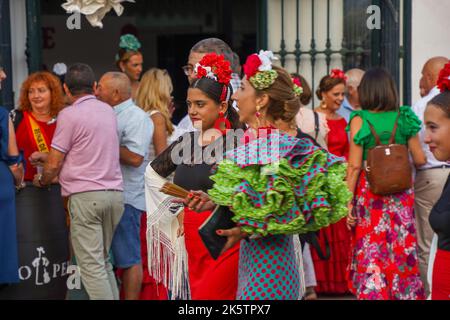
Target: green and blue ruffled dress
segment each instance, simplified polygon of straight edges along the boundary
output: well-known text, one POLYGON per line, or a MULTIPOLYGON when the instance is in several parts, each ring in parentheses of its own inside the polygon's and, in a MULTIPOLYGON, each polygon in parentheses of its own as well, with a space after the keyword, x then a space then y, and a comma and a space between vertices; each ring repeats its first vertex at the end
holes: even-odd
POLYGON ((215 173, 211 178, 215 183, 209 194, 212 200, 219 205, 228 206, 235 215, 233 219, 245 233, 252 235, 252 240, 242 241, 240 255, 238 300, 300 300, 300 277, 294 250, 293 235, 316 231, 337 222, 347 215, 347 206, 351 199, 351 195, 344 180, 346 173, 345 159, 336 157, 324 150, 314 145, 311 139, 304 138, 300 139, 275 131, 262 138, 256 139, 226 154, 226 160, 220 163, 215 173))

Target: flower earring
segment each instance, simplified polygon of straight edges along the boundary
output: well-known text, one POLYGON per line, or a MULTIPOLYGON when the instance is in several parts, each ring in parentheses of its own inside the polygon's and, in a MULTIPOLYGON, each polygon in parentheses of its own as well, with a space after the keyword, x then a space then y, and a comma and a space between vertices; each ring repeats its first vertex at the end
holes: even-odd
POLYGON ((256 114, 255 114, 257 118, 260 118, 261 116, 261 111, 260 113, 261 107, 262 106, 257 105, 256 108, 256 114))
POLYGON ((257 105, 256 108, 256 113, 255 113, 257 125, 258 128, 261 127, 261 121, 262 115, 261 111, 262 107, 259 105, 257 105))

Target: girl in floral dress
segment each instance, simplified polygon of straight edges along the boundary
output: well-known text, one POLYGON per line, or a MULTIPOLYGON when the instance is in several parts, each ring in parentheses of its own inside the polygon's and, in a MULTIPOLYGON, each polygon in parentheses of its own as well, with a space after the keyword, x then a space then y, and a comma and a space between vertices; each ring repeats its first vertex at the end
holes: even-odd
POLYGON ((369 128, 369 123, 373 125, 383 144, 387 144, 393 130, 396 119, 398 118, 398 128, 395 138, 396 143, 408 145, 414 164, 420 166, 426 163, 426 158, 421 148, 417 134, 420 130, 420 121, 409 107, 398 107, 398 97, 394 81, 384 69, 372 69, 366 73, 359 88, 359 93, 363 110, 352 112, 349 126, 351 138, 347 182, 350 190, 355 190, 353 211, 350 211, 347 221, 349 227, 353 227, 351 264, 348 271, 348 282, 351 292, 362 300, 416 300, 424 298, 424 290, 419 273, 415 222, 414 215, 414 193, 412 189, 400 193, 382 196, 372 193, 366 178, 366 173, 361 169, 369 149, 375 146, 375 140, 369 128))

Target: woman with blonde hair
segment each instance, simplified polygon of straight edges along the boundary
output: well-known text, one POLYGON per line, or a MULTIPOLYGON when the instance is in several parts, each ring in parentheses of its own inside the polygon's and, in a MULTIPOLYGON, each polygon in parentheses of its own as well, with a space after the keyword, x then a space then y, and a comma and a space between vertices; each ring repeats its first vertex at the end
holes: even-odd
POLYGON ((128 76, 132 84, 132 96, 133 100, 135 100, 140 83, 140 78, 143 70, 143 66, 144 60, 142 52, 140 50, 142 46, 139 40, 134 35, 130 34, 125 34, 120 37, 119 51, 115 57, 116 63, 117 68, 128 76))
POLYGON ((137 93, 136 100, 136 104, 146 112, 148 113, 154 124, 154 128, 153 142, 150 148, 150 158, 153 159, 168 147, 168 139, 174 130, 169 109, 172 102, 172 98, 171 94, 173 90, 172 82, 167 70, 152 68, 143 75, 140 87, 137 93))
MULTIPOLYGON (((168 147, 168 141, 174 130, 169 109, 172 102, 171 94, 173 90, 172 81, 167 71, 156 68, 152 68, 145 73, 142 78, 136 96, 136 104, 146 112, 153 122, 154 126, 153 140, 150 146, 150 150, 149 154, 150 160, 153 160, 168 147)), ((148 271, 148 259, 146 234, 147 230, 147 216, 143 215, 141 221, 141 250, 144 275, 141 293, 141 300, 168 300, 167 292, 165 288, 161 283, 157 283, 151 276, 148 271)))

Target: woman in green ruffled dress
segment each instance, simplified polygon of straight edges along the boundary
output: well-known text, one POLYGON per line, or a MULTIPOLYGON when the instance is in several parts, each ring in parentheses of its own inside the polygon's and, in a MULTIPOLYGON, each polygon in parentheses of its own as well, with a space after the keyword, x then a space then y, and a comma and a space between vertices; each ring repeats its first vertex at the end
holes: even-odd
POLYGON ((302 282, 298 259, 294 245, 294 234, 315 231, 338 221, 347 215, 347 205, 351 197, 344 181, 346 168, 343 164, 343 159, 333 156, 315 145, 314 140, 302 133, 295 125, 295 118, 300 107, 298 96, 301 92, 284 69, 272 66, 272 52, 260 52, 249 57, 244 67, 245 76, 240 88, 233 98, 238 103, 240 120, 249 126, 248 136, 253 136, 251 140, 231 152, 226 153, 226 159, 219 165, 211 179, 215 182, 214 187, 208 192, 210 198, 203 194, 200 201, 188 201, 188 206, 197 210, 207 206, 212 206, 210 199, 216 204, 229 207, 234 214, 233 220, 237 223, 237 227, 230 230, 218 230, 217 234, 229 238, 223 252, 242 239, 239 266, 239 279, 238 300, 296 300, 301 298, 302 282))

